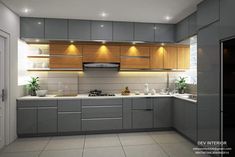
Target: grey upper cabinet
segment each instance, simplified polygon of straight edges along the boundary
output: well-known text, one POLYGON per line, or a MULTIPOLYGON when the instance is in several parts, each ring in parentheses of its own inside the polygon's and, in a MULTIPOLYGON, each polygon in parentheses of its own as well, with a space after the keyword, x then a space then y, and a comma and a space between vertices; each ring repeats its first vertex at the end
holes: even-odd
POLYGON ((87 41, 91 39, 91 21, 83 20, 69 20, 69 36, 68 38, 72 40, 82 40, 80 41, 84 40, 87 41))
POLYGON ((191 36, 196 35, 197 31, 197 12, 195 12, 189 16, 188 18, 189 32, 188 30, 189 36, 191 36))
POLYGON ((197 17, 197 25, 199 29, 208 25, 218 20, 219 20, 219 11, 220 13, 219 4, 219 0, 206 0, 202 1, 198 6, 197 17))
POLYGON ((134 39, 134 23, 126 22, 113 22, 113 41, 133 41, 134 39))
POLYGON ((172 115, 173 103, 172 98, 153 98, 154 110, 154 128, 168 128, 172 127, 172 115))
POLYGON ((103 40, 112 41, 112 32, 113 26, 112 22, 104 21, 92 21, 91 24, 91 39, 94 40, 103 40))
POLYGON ((175 25, 171 24, 155 24, 155 42, 175 42, 175 25))
POLYGON ((154 33, 155 29, 153 28, 155 28, 154 24, 148 23, 135 23, 134 26, 134 39, 135 41, 139 41, 154 42, 154 33))
POLYGON ((198 94, 198 121, 197 119, 198 125, 198 140, 203 141, 218 141, 220 136, 220 53, 219 30, 219 22, 217 22, 199 30, 197 40, 198 38, 198 82, 197 86, 198 94))
POLYGON ((221 34, 220 35, 220 39, 223 39, 235 36, 235 20, 234 16, 235 12, 234 5, 235 7, 235 1, 233 0, 221 0, 220 3, 220 30, 221 34))
POLYGON ((29 38, 44 39, 44 19, 42 18, 33 18, 21 17, 20 20, 20 37, 23 38, 29 38))
POLYGON ((183 20, 178 23, 177 22, 176 29, 176 41, 178 42, 188 38, 189 36, 189 21, 187 18, 183 20))
POLYGON ((51 40, 49 39, 58 40, 63 40, 68 39, 68 20, 64 19, 45 19, 45 39, 51 40))

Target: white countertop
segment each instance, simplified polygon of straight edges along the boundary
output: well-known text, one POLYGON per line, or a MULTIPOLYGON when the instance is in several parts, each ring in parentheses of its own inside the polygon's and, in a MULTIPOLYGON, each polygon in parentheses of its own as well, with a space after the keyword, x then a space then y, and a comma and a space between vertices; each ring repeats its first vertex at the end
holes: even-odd
POLYGON ((183 97, 184 95, 188 95, 186 94, 169 95, 159 94, 152 95, 150 94, 146 95, 142 93, 138 95, 136 95, 133 93, 129 94, 131 95, 124 96, 120 94, 115 94, 115 96, 107 96, 93 97, 89 97, 88 94, 79 94, 76 96, 61 96, 61 97, 54 95, 48 95, 44 97, 32 96, 28 96, 20 97, 16 100, 60 100, 83 99, 106 99, 123 98, 133 98, 150 97, 173 97, 188 101, 196 103, 198 101, 196 100, 195 100, 183 97))

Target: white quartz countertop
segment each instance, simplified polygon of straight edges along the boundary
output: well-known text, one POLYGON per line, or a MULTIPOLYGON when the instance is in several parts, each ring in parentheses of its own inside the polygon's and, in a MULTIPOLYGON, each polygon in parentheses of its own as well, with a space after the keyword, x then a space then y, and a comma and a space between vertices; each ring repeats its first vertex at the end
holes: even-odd
POLYGON ((107 99, 124 98, 133 98, 150 97, 173 97, 188 101, 196 103, 197 102, 196 100, 184 97, 185 95, 189 95, 187 94, 183 94, 171 95, 157 94, 153 95, 149 94, 148 95, 142 94, 136 95, 133 93, 129 94, 131 95, 124 96, 120 94, 115 94, 115 96, 107 96, 91 97, 87 95, 89 94, 79 94, 76 96, 64 96, 48 95, 44 97, 32 96, 28 96, 20 97, 16 100, 63 100, 80 99, 107 99))

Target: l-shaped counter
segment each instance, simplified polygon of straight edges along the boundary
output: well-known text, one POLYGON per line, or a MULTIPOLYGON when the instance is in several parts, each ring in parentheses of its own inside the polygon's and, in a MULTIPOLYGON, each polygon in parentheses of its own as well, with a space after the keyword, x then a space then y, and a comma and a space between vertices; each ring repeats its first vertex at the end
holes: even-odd
POLYGON ((195 143, 197 135, 196 118, 197 101, 179 95, 162 95, 158 94, 154 95, 146 95, 142 94, 138 95, 132 94, 125 96, 118 94, 114 96, 90 97, 86 94, 81 94, 76 96, 60 97, 53 95, 49 95, 45 97, 36 97, 28 96, 17 98, 17 133, 19 137, 32 136, 62 135, 67 134, 78 134, 110 132, 150 131, 153 130, 170 130, 175 129, 195 143))

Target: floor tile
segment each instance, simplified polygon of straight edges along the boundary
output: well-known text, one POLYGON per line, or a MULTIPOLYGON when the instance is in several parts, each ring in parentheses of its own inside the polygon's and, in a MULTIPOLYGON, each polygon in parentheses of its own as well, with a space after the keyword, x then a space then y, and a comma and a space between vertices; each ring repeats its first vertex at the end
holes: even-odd
POLYGON ((130 146, 126 146, 125 145, 124 150, 126 154, 126 157, 169 157, 164 152, 159 145, 155 144, 157 145, 144 145, 130 146))
POLYGON ((84 150, 80 149, 75 149, 77 150, 55 150, 43 151, 40 155, 39 157, 82 157, 82 151, 84 150))
POLYGON ((18 152, 35 151, 39 151, 43 150, 46 146, 50 139, 51 138, 25 138, 23 139, 18 139, 3 149, 3 152, 18 152))
POLYGON ((152 132, 151 134, 150 132, 150 136, 152 136, 154 140, 158 143, 173 143, 186 142, 187 140, 179 134, 177 133, 163 133, 165 132, 160 133, 156 132, 152 132))
POLYGON ((148 133, 125 133, 123 134, 119 134, 119 136, 121 143, 123 146, 132 145, 138 145, 151 144, 155 144, 155 142, 148 133))
POLYGON ((172 143, 164 144, 160 144, 167 154, 171 157, 193 157, 197 156, 190 147, 188 142, 182 142, 178 143, 172 143))
POLYGON ((46 150, 53 150, 70 149, 76 149, 83 148, 84 144, 84 137, 86 136, 64 136, 60 137, 53 137, 50 141, 45 149, 46 150))
POLYGON ((90 148, 84 149, 83 157, 125 157, 124 151, 123 151, 122 147, 105 147, 101 148, 90 148))
POLYGON ((0 157, 39 157, 37 156, 41 153, 39 152, 19 152, 15 153, 9 152, 11 153, 7 152, 9 153, 0 153, 0 157))
POLYGON ((118 138, 118 135, 116 134, 104 134, 100 135, 87 135, 85 141, 85 148, 102 147, 107 147, 120 146, 121 148, 121 144, 118 138))

